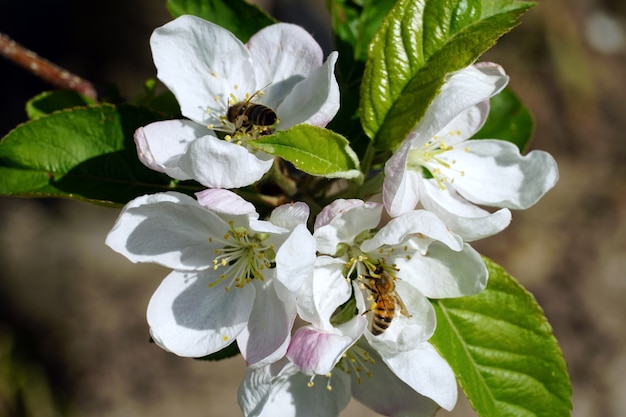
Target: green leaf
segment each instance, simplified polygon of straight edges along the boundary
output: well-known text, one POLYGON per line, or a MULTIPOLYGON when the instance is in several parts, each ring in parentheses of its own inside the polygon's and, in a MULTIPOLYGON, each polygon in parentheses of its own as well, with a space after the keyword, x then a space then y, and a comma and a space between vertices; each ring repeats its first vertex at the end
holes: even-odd
POLYGON ((394 150, 423 117, 429 105, 440 89, 448 73, 461 69, 471 64, 501 36, 517 25, 517 18, 533 3, 509 0, 399 0, 386 17, 371 43, 361 86, 360 114, 363 127, 378 149, 394 150))
POLYGON ((173 17, 178 17, 185 14, 195 15, 219 25, 230 31, 244 43, 255 33, 261 29, 276 22, 273 18, 257 7, 243 0, 167 0, 167 7, 173 17))
POLYGON ((145 109, 129 106, 116 107, 107 104, 100 106, 65 110, 22 124, 5 136, 0 143, 0 194, 12 196, 51 197, 65 197, 106 204, 123 204, 140 195, 171 189, 169 177, 151 170, 140 163, 137 156, 133 136, 134 129, 159 119, 159 115, 145 109))
POLYGON ((26 105, 26 111, 29 118, 34 119, 47 115, 55 111, 76 107, 85 106, 95 104, 93 100, 74 91, 70 90, 57 90, 53 91, 47 91, 39 94, 28 101, 26 105))
POLYGON ((522 151, 526 148, 531 138, 533 130, 533 121, 532 116, 529 111, 510 88, 506 88, 497 95, 491 98, 490 103, 490 110, 488 118, 481 130, 475 134, 473 138, 478 139, 500 139, 514 143, 522 151))
POLYGON ((528 292, 499 266, 486 259, 489 272, 489 282, 486 290, 475 296, 433 301, 437 316, 437 328, 431 342, 448 362, 454 371, 471 404, 480 416, 517 417, 521 416, 546 417, 570 416, 571 404, 571 386, 562 353, 542 310, 532 295, 528 292))
POLYGON ((359 163, 355 153, 350 147, 348 141, 342 136, 330 130, 306 124, 301 124, 284 131, 279 131, 271 135, 249 142, 252 147, 282 158, 288 161, 298 169, 312 175, 328 178, 335 178, 358 179, 362 177, 359 167, 359 163))

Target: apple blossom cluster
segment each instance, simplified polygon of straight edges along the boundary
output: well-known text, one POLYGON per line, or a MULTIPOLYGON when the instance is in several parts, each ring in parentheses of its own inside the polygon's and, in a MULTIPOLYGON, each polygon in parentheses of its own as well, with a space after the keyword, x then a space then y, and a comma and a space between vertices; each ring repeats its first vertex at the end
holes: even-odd
POLYGON ((526 209, 535 203, 558 181, 557 165, 549 154, 537 150, 522 156, 513 144, 501 140, 471 139, 484 123, 489 111, 489 99, 505 87, 509 79, 501 67, 490 63, 477 64, 451 74, 419 124, 384 165, 384 181, 381 192, 367 200, 339 197, 314 214, 305 202, 292 202, 275 207, 268 218, 262 219, 254 205, 231 189, 253 185, 273 166, 275 157, 249 147, 250 140, 303 123, 324 127, 339 110, 339 89, 333 72, 338 56, 335 51, 324 60, 321 48, 308 33, 296 25, 280 23, 266 27, 244 44, 227 30, 196 17, 183 16, 155 30, 150 42, 159 79, 174 93, 185 119, 155 122, 137 130, 135 137, 139 158, 147 166, 178 180, 195 180, 207 188, 193 197, 172 191, 139 197, 125 206, 105 242, 133 262, 153 262, 172 269, 149 301, 147 318, 153 340, 164 349, 184 357, 204 357, 236 344, 249 369, 238 393, 244 416, 337 416, 352 396, 382 415, 432 416, 439 408, 453 409, 458 395, 454 372, 429 342, 436 328, 436 316, 429 299, 461 297, 481 292, 489 279, 481 255, 467 243, 498 233, 511 222, 511 209, 526 209), (253 103, 276 112, 271 124, 257 128, 248 113, 235 120, 228 112, 235 103, 253 103))

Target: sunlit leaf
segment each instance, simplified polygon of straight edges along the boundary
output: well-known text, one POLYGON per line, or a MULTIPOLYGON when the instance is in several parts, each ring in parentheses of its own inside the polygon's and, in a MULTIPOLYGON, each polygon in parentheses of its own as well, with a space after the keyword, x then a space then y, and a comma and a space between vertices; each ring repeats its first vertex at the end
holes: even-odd
POLYGON ((284 131, 279 131, 269 136, 250 142, 251 146, 273 155, 278 156, 288 161, 301 171, 314 175, 329 178, 340 178, 355 179, 361 177, 358 160, 355 153, 350 147, 348 141, 342 136, 330 130, 306 124, 301 124, 284 131))
POLYGON ((489 282, 486 290, 475 296, 433 301, 437 314, 437 329, 431 341, 452 367, 471 404, 481 417, 515 417, 522 416, 545 417, 561 417, 570 416, 571 404, 571 385, 562 353, 545 316, 533 296, 528 292, 499 266, 486 259, 489 272, 489 282))
POLYGON ((98 106, 72 109, 56 112, 21 125, 6 135, 0 143, 0 195, 73 198, 106 204, 122 204, 140 195, 170 189, 171 178, 147 168, 139 162, 132 134, 138 127, 159 119, 159 115, 147 110, 130 106, 116 107, 112 105, 98 106))
POLYGON ((460 2, 456 0, 399 0, 387 15, 371 43, 361 86, 360 114, 363 127, 378 149, 395 149, 422 118, 433 99, 441 87, 447 74, 470 65, 500 37, 518 24, 518 17, 533 3, 509 0, 469 0, 460 2))

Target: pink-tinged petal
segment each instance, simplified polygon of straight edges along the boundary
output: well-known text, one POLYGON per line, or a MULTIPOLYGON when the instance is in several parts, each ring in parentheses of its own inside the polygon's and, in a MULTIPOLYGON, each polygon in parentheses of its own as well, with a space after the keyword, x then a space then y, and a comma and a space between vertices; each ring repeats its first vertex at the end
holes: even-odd
POLYGON ((173 178, 181 180, 186 180, 191 179, 187 174, 178 167, 178 162, 182 154, 184 154, 189 144, 196 139, 203 136, 213 136, 213 132, 198 124, 187 120, 170 120, 155 122, 136 130, 134 137, 139 158, 143 164, 152 169, 166 174, 173 178))
POLYGON ((516 146, 509 142, 498 140, 471 140, 461 144, 445 154, 446 158, 456 160, 457 170, 461 170, 465 175, 458 175, 450 170, 442 169, 443 174, 454 178, 453 186, 462 196, 477 204, 516 209, 524 209, 533 205, 549 190, 558 182, 558 171, 556 163, 551 155, 542 151, 534 151, 522 156, 516 146))
POLYGON ((211 287, 208 285, 217 282, 220 274, 210 270, 190 273, 177 271, 171 272, 163 281, 153 295, 148 305, 147 318, 154 340, 163 348, 180 356, 191 357, 202 357, 216 352, 232 343, 243 330, 250 315, 255 297, 254 285, 248 285, 225 292, 225 287, 229 284, 226 280, 211 287))
POLYGON ((313 237, 307 228, 306 224, 299 224, 280 247, 276 255, 276 278, 290 291, 297 291, 303 284, 307 280, 312 279, 313 273, 313 269, 316 259, 316 245, 313 237))
POLYGON ((350 380, 347 374, 341 372, 335 373, 329 381, 326 377, 319 377, 315 378, 313 386, 310 386, 310 377, 299 372, 296 367, 288 363, 283 370, 276 377, 272 379, 270 392, 266 402, 262 403, 250 414, 244 415, 247 417, 338 417, 340 412, 346 407, 350 399, 350 380), (333 390, 327 389, 329 385, 333 390))
POLYGON ((328 212, 324 213, 325 209, 321 213, 322 218, 328 218, 332 216, 332 219, 324 225, 318 227, 317 220, 314 234, 319 252, 332 255, 336 252, 338 243, 353 244, 355 237, 364 231, 376 227, 380 221, 383 206, 377 203, 365 202, 358 200, 343 200, 339 199, 327 206, 328 212))
POLYGON ((307 204, 302 202, 292 202, 294 203, 284 204, 274 209, 271 214, 270 218, 270 222, 276 225, 284 228, 288 230, 292 230, 297 226, 301 224, 306 224, 307 221, 310 214, 310 210, 307 204))
POLYGON ((331 371, 341 358, 343 354, 356 340, 352 337, 337 333, 325 333, 310 327, 302 327, 294 334, 286 354, 287 358, 292 362, 304 373, 308 375, 324 375, 331 371))
POLYGON ((361 341, 358 345, 365 349, 372 360, 364 364, 369 374, 362 372, 352 372, 352 394, 355 399, 376 412, 384 416, 405 417, 433 417, 440 407, 430 399, 419 394, 395 375, 382 360, 375 350, 361 341))
POLYGON ((152 35, 150 41, 158 78, 175 94, 184 116, 205 126, 210 125, 220 126, 220 116, 226 116, 229 94, 235 94, 238 99, 243 99, 246 92, 254 92, 256 85, 254 69, 248 49, 230 32, 219 26, 194 16, 184 15, 155 30, 152 35))
POLYGON ((505 229, 511 223, 511 213, 509 209, 501 209, 491 213, 469 202, 463 198, 451 187, 441 189, 435 180, 420 178, 420 187, 423 191, 421 202, 425 209, 434 213, 443 221, 450 230, 462 237, 465 242, 470 242, 494 235, 505 229))
POLYGON ((271 284, 264 283, 261 285, 257 285, 257 289, 253 307, 247 325, 238 336, 237 342, 243 358, 248 366, 260 367, 275 362, 284 356, 290 341, 291 331, 296 315, 295 300, 287 301, 279 299, 271 284))
POLYGON ((278 23, 264 28, 251 37, 247 43, 248 48, 253 61, 258 86, 262 87, 268 84, 278 83, 295 76, 300 79, 307 77, 312 71, 322 65, 323 55, 321 47, 307 31, 299 26, 287 23, 278 23))
POLYGON ((423 144, 438 133, 455 118, 467 109, 487 100, 502 90, 508 82, 508 77, 500 66, 493 64, 480 64, 471 66, 451 74, 429 107, 426 113, 416 128, 418 132, 417 139, 423 144))
POLYGON ((212 236, 223 236, 229 229, 229 225, 217 215, 200 206, 193 198, 179 193, 170 192, 143 196, 132 201, 124 207, 112 229, 106 239, 106 244, 133 262, 147 262, 160 264, 175 269, 203 269, 211 267, 211 260, 210 256, 217 247, 208 240, 212 236))
POLYGON ((383 360, 389 367, 394 374, 417 392, 433 400, 443 408, 449 411, 453 409, 457 399, 457 384, 453 371, 445 360, 441 357, 430 343, 424 342, 417 345, 415 350, 388 355, 384 352, 379 352, 383 360))
POLYGON ((247 215, 251 218, 258 218, 258 214, 254 205, 231 191, 222 189, 207 189, 195 194, 199 204, 215 212, 228 215, 247 215))
POLYGON ((382 190, 384 206, 391 217, 396 217, 406 213, 415 209, 419 200, 419 189, 417 180, 418 174, 406 167, 408 154, 411 148, 411 139, 414 134, 413 132, 402 145, 392 156, 386 163, 384 168, 385 176, 382 190))
POLYGON ((361 244, 361 249, 366 252, 372 252, 384 245, 397 245, 405 241, 410 238, 423 240, 429 245, 431 240, 436 240, 445 244, 450 248, 454 250, 460 250, 462 247, 462 239, 458 236, 450 232, 446 226, 435 214, 425 210, 414 210, 393 219, 377 232, 373 238, 365 241, 361 244), (413 235, 423 235, 424 237, 417 237, 413 238, 413 235))
POLYGON ((321 212, 316 216, 314 230, 318 228, 326 225, 330 223, 334 218, 343 213, 357 207, 364 205, 364 201, 357 199, 337 199, 332 202, 323 208, 321 212))
POLYGON ((402 279, 416 288, 428 298, 454 298, 478 293, 485 288, 488 277, 488 273, 480 254, 465 243, 462 251, 452 251, 441 243, 435 242, 429 247, 427 256, 415 256, 408 260, 401 258, 397 258, 397 265, 401 272, 402 279))
POLYGON ((279 129, 284 130, 297 124, 304 123, 324 127, 331 121, 338 111, 340 102, 339 89, 334 73, 334 68, 338 56, 337 52, 333 52, 329 56, 325 64, 314 71, 306 78, 295 85, 292 91, 285 98, 276 110, 280 120, 279 129))
POLYGON ((180 158, 179 165, 184 172, 202 184, 210 188, 237 188, 249 185, 259 180, 271 168, 274 158, 269 155, 262 153, 253 154, 243 147, 229 142, 211 137, 203 137, 191 143, 186 153, 180 158))

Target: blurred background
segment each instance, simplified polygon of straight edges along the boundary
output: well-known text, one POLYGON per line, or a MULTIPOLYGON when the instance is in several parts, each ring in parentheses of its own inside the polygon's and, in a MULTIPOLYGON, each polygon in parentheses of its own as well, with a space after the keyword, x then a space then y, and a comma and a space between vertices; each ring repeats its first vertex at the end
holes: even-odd
MULTIPOLYGON (((514 213, 513 223, 505 232, 473 245, 504 267, 535 295, 544 310, 564 351, 573 383, 573 416, 626 416, 626 333, 623 326, 626 315, 626 124, 626 3, 607 0, 543 0, 522 18, 523 24, 504 37, 483 59, 501 63, 511 77, 511 85, 535 116, 536 128, 532 148, 550 151, 559 163, 561 182, 539 203, 527 211, 514 213)), ((150 344, 144 312, 151 294, 168 271, 156 266, 134 265, 105 246, 104 239, 119 211, 74 201, 1 198, 0 207, 0 417, 9 416, 187 416, 240 416, 235 394, 244 371, 240 358, 217 362, 203 362, 175 357, 150 344)), ((155 75, 148 43, 152 30, 170 20, 163 1, 0 0, 0 30, 25 46, 102 87, 114 83, 126 98, 141 93, 143 81, 155 75)), ((51 87, 0 57, 0 137, 27 118, 23 109, 27 99, 51 87)), ((322 0, 267 0, 260 3, 277 18, 305 25, 328 52, 332 49, 326 11, 322 0)), ((453 413, 440 412, 439 416, 470 417, 476 415, 462 398, 453 413)), ((354 401, 341 416, 376 416, 354 401)))

